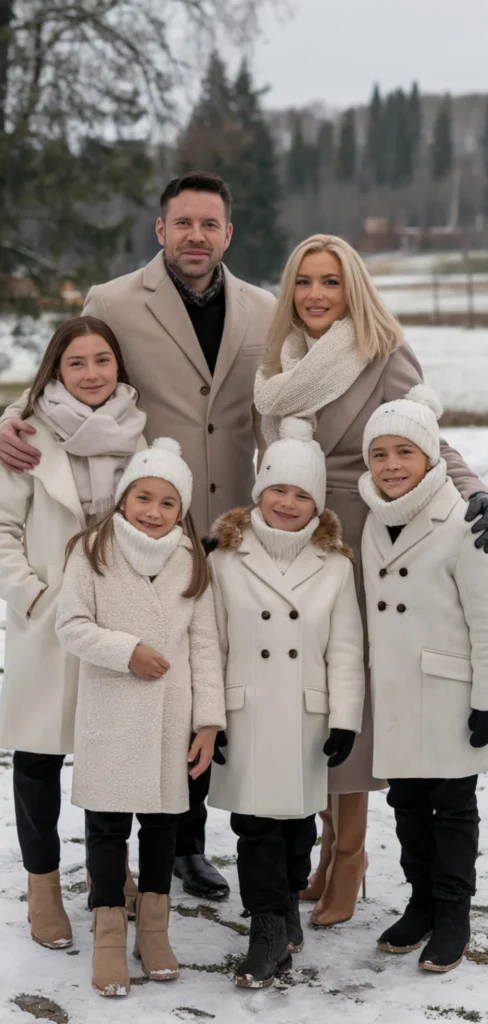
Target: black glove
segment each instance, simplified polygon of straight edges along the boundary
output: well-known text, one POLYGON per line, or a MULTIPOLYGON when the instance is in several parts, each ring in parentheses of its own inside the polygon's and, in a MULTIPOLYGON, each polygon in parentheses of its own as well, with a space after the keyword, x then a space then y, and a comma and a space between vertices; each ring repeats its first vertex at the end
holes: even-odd
POLYGON ((355 732, 349 730, 333 728, 327 740, 324 745, 323 750, 324 754, 329 757, 328 768, 334 768, 340 766, 347 758, 350 754, 352 750, 356 736, 355 732))
POLYGON ((476 519, 477 520, 472 528, 472 533, 481 535, 475 540, 475 547, 479 549, 483 548, 484 552, 488 554, 488 493, 484 492, 478 492, 470 497, 465 518, 466 522, 471 522, 476 519))
POLYGON ((212 553, 218 546, 218 540, 214 537, 205 536, 201 538, 201 543, 204 550, 206 556, 212 553))
POLYGON ((468 726, 472 734, 470 741, 471 746, 475 748, 480 748, 488 745, 488 711, 473 710, 470 715, 468 722, 468 726))
POLYGON ((219 765, 223 765, 226 763, 226 759, 222 752, 220 748, 225 747, 229 744, 226 735, 226 734, 223 730, 219 730, 216 737, 215 746, 213 757, 214 762, 219 765))

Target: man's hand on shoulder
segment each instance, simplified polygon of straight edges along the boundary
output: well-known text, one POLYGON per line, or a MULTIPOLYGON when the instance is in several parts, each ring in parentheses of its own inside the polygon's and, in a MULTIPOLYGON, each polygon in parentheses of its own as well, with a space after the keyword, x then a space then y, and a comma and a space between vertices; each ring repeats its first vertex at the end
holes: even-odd
POLYGON ((15 418, 6 423, 0 430, 0 465, 8 471, 20 474, 37 466, 40 462, 41 452, 26 442, 19 436, 20 432, 27 434, 36 434, 35 428, 19 418, 15 418))

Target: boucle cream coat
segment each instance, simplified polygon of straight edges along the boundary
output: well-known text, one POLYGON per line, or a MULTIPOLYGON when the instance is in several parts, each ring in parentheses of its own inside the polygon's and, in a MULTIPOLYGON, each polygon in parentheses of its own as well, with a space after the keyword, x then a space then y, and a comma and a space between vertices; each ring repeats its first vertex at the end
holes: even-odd
POLYGON ((367 606, 374 719, 374 746, 373 771, 376 776, 390 778, 460 778, 488 770, 488 748, 471 748, 468 720, 472 708, 488 711, 488 559, 474 547, 470 526, 464 519, 467 505, 449 478, 424 509, 408 522, 393 545, 387 528, 370 513, 364 531, 362 547, 367 606))
POLYGON ((213 806, 244 814, 282 818, 302 817, 320 811, 327 803, 327 759, 322 749, 331 727, 360 731, 364 693, 363 636, 351 561, 342 545, 339 521, 326 509, 310 543, 304 547, 283 575, 253 533, 249 508, 224 515, 215 528, 220 547, 210 555, 218 624, 225 667, 225 690, 228 743, 225 766, 213 765, 209 802, 213 806))
POLYGON ((75 729, 75 763, 73 781, 73 802, 86 809, 106 812, 181 813, 188 809, 188 755, 191 732, 206 726, 226 727, 220 653, 211 587, 198 600, 181 597, 190 582, 192 567, 191 543, 185 536, 153 582, 133 570, 115 541, 109 557, 109 566, 102 577, 94 573, 79 545, 68 562, 58 606, 57 633, 62 645, 80 659, 79 693, 75 729), (138 641, 151 646, 169 661, 171 668, 161 679, 147 683, 129 670, 129 662, 138 641))

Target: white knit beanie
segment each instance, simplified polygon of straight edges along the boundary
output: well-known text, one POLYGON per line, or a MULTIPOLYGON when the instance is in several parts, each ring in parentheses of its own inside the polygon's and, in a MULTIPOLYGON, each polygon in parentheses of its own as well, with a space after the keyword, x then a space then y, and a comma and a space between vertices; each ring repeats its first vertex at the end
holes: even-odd
POLYGON ((287 417, 282 420, 280 427, 280 439, 272 444, 266 451, 252 493, 252 499, 257 504, 262 493, 267 487, 280 484, 288 485, 303 489, 314 499, 318 516, 325 510, 326 480, 325 457, 319 444, 313 440, 313 428, 308 420, 292 417, 287 417))
POLYGON ((181 447, 175 439, 165 437, 155 439, 151 447, 136 453, 129 462, 117 486, 115 497, 117 505, 129 486, 137 480, 150 477, 164 479, 173 485, 180 495, 182 506, 182 518, 187 514, 191 503, 193 478, 190 469, 181 456, 181 447))
POLYGON ((443 411, 441 402, 435 391, 425 384, 420 384, 413 387, 404 398, 383 404, 373 413, 365 427, 363 438, 363 460, 369 468, 369 452, 372 441, 379 437, 386 435, 403 437, 411 441, 429 457, 432 467, 440 461, 440 443, 438 421, 443 411))

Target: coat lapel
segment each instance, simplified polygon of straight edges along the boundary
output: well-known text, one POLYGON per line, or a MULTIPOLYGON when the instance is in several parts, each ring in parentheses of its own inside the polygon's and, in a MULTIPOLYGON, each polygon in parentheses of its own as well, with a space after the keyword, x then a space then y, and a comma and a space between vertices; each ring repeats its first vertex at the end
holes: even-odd
POLYGON ((433 531, 433 526, 431 518, 427 509, 423 509, 411 522, 406 525, 399 536, 396 541, 392 544, 386 527, 382 527, 390 546, 389 557, 385 564, 388 565, 402 557, 405 553, 427 536, 433 531))
POLYGON ((377 385, 386 365, 387 358, 375 360, 365 368, 354 383, 343 395, 324 407, 317 417, 317 431, 320 435, 322 448, 326 457, 334 450, 345 433, 350 430, 358 415, 360 415, 364 407, 377 385))
POLYGON ((267 585, 287 600, 294 607, 299 608, 299 597, 294 592, 300 585, 323 568, 324 554, 309 544, 302 550, 285 574, 281 573, 272 559, 267 553, 255 536, 252 529, 248 528, 245 532, 239 553, 242 557, 244 565, 267 585))
POLYGON ((162 253, 158 254, 143 271, 143 284, 147 291, 146 305, 164 329, 184 353, 207 383, 211 386, 212 378, 207 363, 184 304, 165 268, 162 253))
POLYGON ((226 307, 224 329, 212 383, 209 403, 211 404, 230 370, 244 339, 248 325, 250 312, 249 305, 237 279, 224 266, 224 279, 226 307))
POLYGON ((37 432, 35 443, 40 448, 42 456, 38 465, 30 471, 33 477, 39 479, 47 493, 57 502, 71 511, 78 520, 82 529, 87 525, 76 487, 68 456, 45 426, 35 419, 34 423, 37 432))

